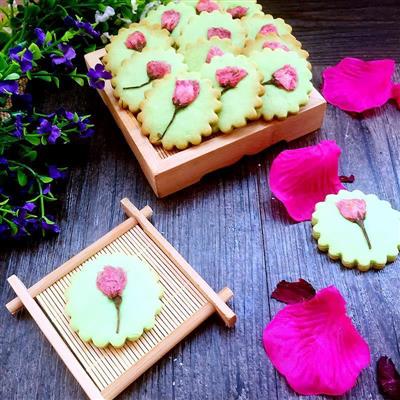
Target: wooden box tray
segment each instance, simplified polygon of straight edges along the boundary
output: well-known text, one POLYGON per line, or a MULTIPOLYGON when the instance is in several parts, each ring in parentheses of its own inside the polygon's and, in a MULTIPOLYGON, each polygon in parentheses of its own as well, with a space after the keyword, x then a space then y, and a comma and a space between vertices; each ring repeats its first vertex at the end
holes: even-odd
MULTIPOLYGON (((268 123, 262 120, 255 121, 242 128, 235 129, 231 134, 217 134, 205 139, 200 145, 190 147, 184 150, 165 151, 161 146, 153 146, 145 135, 141 133, 139 124, 132 113, 121 108, 113 94, 113 89, 110 81, 107 81, 104 90, 98 92, 111 112, 155 193, 159 197, 163 197, 196 183, 206 174, 216 170, 233 164, 245 156, 255 154, 280 141, 290 141, 321 128, 326 108, 326 103, 323 97, 314 89, 311 95, 309 104, 301 109, 299 113, 281 121, 276 120, 268 123)), ((101 61, 106 52, 103 48, 85 56, 87 66, 92 68, 101 61)))
POLYGON ((125 198, 121 203, 129 218, 28 289, 24 285, 14 274, 8 280, 18 297, 8 303, 6 307, 12 314, 25 307, 87 395, 92 400, 113 399, 185 337, 217 310, 227 326, 233 326, 236 321, 236 315, 225 303, 234 295, 229 288, 225 288, 217 294, 166 240, 149 221, 152 211, 148 206, 140 211, 125 198), (121 253, 134 254, 148 263, 158 275, 164 290, 162 312, 157 316, 154 328, 146 332, 136 341, 127 343, 120 349, 109 347, 101 349, 82 341, 76 333, 71 330, 68 319, 64 312, 64 292, 69 285, 71 276, 84 267, 86 262, 104 254, 121 253))

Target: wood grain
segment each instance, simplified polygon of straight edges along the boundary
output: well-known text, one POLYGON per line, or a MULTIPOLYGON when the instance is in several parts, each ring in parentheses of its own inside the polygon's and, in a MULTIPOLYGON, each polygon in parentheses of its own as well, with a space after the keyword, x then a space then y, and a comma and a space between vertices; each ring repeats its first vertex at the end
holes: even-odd
MULTIPOLYGON (((17 245, 2 244, 0 252, 0 303, 4 304, 13 297, 5 278, 15 273, 29 286, 123 220, 118 201, 126 196, 139 206, 150 205, 155 211, 154 224, 213 288, 228 286, 236 293, 232 306, 239 318, 236 327, 230 331, 216 318, 204 324, 181 345, 177 347, 121 394, 118 399, 163 400, 293 400, 322 400, 322 397, 297 397, 287 386, 266 357, 261 342, 262 328, 283 305, 269 298, 278 280, 303 277, 319 288, 335 284, 347 300, 350 316, 371 347, 372 366, 362 373, 357 385, 344 399, 349 400, 381 400, 376 387, 375 362, 380 355, 387 354, 400 366, 400 299, 398 295, 399 261, 379 272, 361 273, 344 269, 316 250, 309 223, 293 224, 278 201, 272 198, 268 186, 269 168, 274 157, 284 149, 310 145, 327 138, 336 140, 343 150, 339 172, 356 175, 356 183, 347 186, 376 194, 400 210, 400 113, 392 103, 356 118, 330 106, 321 132, 288 144, 281 144, 226 169, 210 175, 194 186, 163 200, 156 198, 116 126, 95 92, 76 90, 41 96, 44 108, 53 109, 60 104, 96 115, 97 135, 73 157, 74 167, 58 214, 63 233, 53 240, 17 245)), ((268 9, 276 15, 286 17, 318 66, 314 70, 316 88, 321 85, 320 74, 324 65, 336 63, 344 55, 400 59, 400 33, 398 0, 325 2, 308 0, 302 2, 269 0, 268 9)), ((22 400, 73 400, 83 398, 82 391, 25 312, 13 318, 2 306, 0 316, 0 399, 22 400)), ((395 78, 400 81, 400 67, 395 78)))

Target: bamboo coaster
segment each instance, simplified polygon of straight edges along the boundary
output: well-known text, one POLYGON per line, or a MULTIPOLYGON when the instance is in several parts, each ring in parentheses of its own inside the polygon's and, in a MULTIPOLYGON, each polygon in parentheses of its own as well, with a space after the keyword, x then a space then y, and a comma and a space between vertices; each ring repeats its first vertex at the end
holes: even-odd
POLYGON ((227 326, 234 326, 237 317, 225 303, 234 295, 229 288, 225 288, 217 294, 185 260, 148 220, 152 214, 152 210, 147 206, 140 211, 127 199, 122 199, 121 204, 129 218, 28 289, 24 285, 14 274, 7 280, 18 296, 5 306, 12 314, 25 307, 87 395, 92 400, 113 399, 204 321, 217 311, 227 326), (68 319, 64 312, 65 303, 64 292, 69 285, 71 276, 84 267, 87 262, 103 254, 122 253, 135 255, 149 264, 158 275, 164 290, 162 312, 157 316, 155 327, 145 333, 135 342, 128 341, 121 349, 110 347, 101 349, 82 341, 77 334, 70 329, 68 319))
MULTIPOLYGON (((275 120, 271 122, 266 122, 260 119, 251 123, 228 134, 216 134, 204 139, 200 145, 190 147, 184 150, 167 151, 160 146, 155 146, 141 133, 139 124, 134 115, 127 110, 121 108, 113 94, 113 89, 110 81, 106 81, 104 90, 100 90, 99 93, 122 132, 127 142, 137 159, 155 194, 159 197, 164 197, 200 181, 202 177, 211 172, 231 165, 247 155, 253 155, 281 141, 291 141, 319 129, 322 125, 326 109, 326 102, 319 92, 314 89, 311 95, 309 103, 301 109, 299 113, 282 120, 275 120)), ((88 68, 94 68, 96 64, 102 63, 102 59, 106 53, 104 48, 85 55, 85 60, 88 68)))

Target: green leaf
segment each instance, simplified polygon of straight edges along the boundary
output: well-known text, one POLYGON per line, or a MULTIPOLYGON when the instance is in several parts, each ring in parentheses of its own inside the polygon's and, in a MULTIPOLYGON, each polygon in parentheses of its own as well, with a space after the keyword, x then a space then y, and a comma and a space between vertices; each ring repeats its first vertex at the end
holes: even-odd
POLYGON ((67 42, 72 39, 75 35, 75 33, 70 30, 68 30, 68 32, 67 30, 61 38, 60 41, 63 42, 67 42))
POLYGON ((16 73, 11 73, 4 78, 6 80, 16 80, 20 78, 20 75, 16 73))
POLYGON ((39 79, 47 82, 51 82, 52 81, 52 77, 49 75, 38 75, 34 76, 35 79, 39 79))
POLYGON ((35 135, 25 135, 25 140, 26 140, 33 145, 37 146, 38 145, 41 143, 41 140, 39 136, 35 135))
POLYGON ((11 230, 12 235, 14 235, 18 232, 18 228, 16 224, 10 221, 7 221, 8 224, 11 230))
POLYGON ((53 82, 58 89, 60 86, 60 81, 58 77, 54 76, 52 78, 53 82))
POLYGON ((50 225, 54 225, 55 223, 56 222, 52 221, 45 216, 43 216, 43 220, 48 224, 50 225))
POLYGON ((71 79, 76 82, 79 86, 84 86, 85 82, 83 78, 74 76, 71 76, 71 79))
POLYGON ((40 181, 46 184, 49 183, 51 183, 53 180, 53 178, 46 176, 39 176, 40 181))
POLYGON ((26 186, 26 185, 28 181, 27 175, 24 173, 22 169, 18 169, 17 172, 17 178, 19 185, 23 187, 26 186))
POLYGON ((33 161, 35 161, 38 155, 37 151, 33 150, 31 150, 29 151, 24 154, 24 158, 25 158, 32 162, 33 161))
POLYGON ((40 48, 35 44, 37 43, 31 43, 29 47, 27 48, 32 52, 33 56, 33 60, 37 60, 41 58, 42 55, 41 52, 40 48))
POLYGON ((46 32, 45 39, 45 43, 48 43, 52 41, 52 33, 50 32, 46 32))

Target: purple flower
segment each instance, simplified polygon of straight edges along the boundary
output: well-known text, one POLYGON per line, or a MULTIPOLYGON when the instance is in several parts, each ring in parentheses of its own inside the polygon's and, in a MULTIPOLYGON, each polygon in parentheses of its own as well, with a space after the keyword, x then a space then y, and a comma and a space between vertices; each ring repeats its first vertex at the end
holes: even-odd
POLYGON ((94 38, 98 38, 101 34, 95 30, 92 25, 88 22, 84 22, 73 19, 71 16, 68 16, 64 18, 64 24, 68 27, 70 27, 83 30, 88 34, 94 38))
POLYGON ((9 50, 9 55, 10 59, 19 63, 22 72, 26 72, 32 69, 32 65, 33 55, 31 51, 27 49, 23 49, 22 46, 19 45, 9 50))
POLYGON ((64 114, 65 118, 69 121, 73 121, 74 117, 74 113, 69 111, 66 111, 65 109, 64 114))
POLYGON ((61 131, 59 127, 57 125, 53 125, 49 120, 42 118, 41 117, 39 126, 37 129, 38 133, 44 135, 48 134, 48 142, 52 144, 54 144, 61 135, 61 131))
POLYGON ((8 166, 8 161, 5 157, 1 157, 0 155, 0 170, 2 169, 6 169, 8 166))
POLYGON ((44 186, 43 190, 43 194, 45 194, 45 195, 50 193, 51 191, 51 185, 49 184, 45 186, 44 186))
POLYGON ((22 208, 27 211, 30 212, 32 212, 36 207, 37 206, 33 203, 29 202, 27 202, 22 208))
POLYGON ((16 116, 15 121, 15 129, 12 133, 12 135, 18 138, 21 138, 23 135, 23 125, 22 114, 21 116, 20 114, 16 116))
POLYGON ((46 222, 46 220, 42 220, 41 222, 41 226, 43 230, 54 233, 59 233, 60 231, 60 229, 58 225, 54 223, 49 224, 51 223, 46 222))
POLYGON ((0 226, 0 235, 2 235, 7 232, 9 231, 9 227, 8 224, 4 223, 1 223, 0 226))
POLYGON ((73 66, 71 60, 75 58, 76 57, 76 53, 74 49, 70 45, 66 44, 59 44, 58 46, 59 50, 61 50, 63 54, 62 56, 57 56, 59 55, 53 54, 51 55, 52 63, 55 65, 60 65, 65 64, 67 67, 72 68, 73 66))
POLYGON ((0 94, 6 94, 10 93, 15 94, 18 92, 19 86, 17 81, 15 80, 4 80, 0 81, 0 94))
POLYGON ((105 71, 104 67, 102 64, 98 63, 99 64, 96 64, 95 68, 90 68, 88 73, 86 74, 89 78, 89 85, 92 87, 96 89, 100 89, 100 90, 104 89, 105 83, 104 79, 111 79, 112 77, 111 73, 107 71, 105 71))
POLYGON ((59 127, 55 125, 52 125, 50 134, 48 137, 48 142, 52 144, 55 144, 57 140, 61 135, 61 131, 59 127))
POLYGON ((42 46, 45 42, 45 39, 46 35, 44 31, 40 28, 38 28, 38 27, 34 29, 34 32, 37 38, 36 43, 38 46, 42 46))
POLYGON ((48 168, 48 174, 51 178, 55 180, 65 178, 66 174, 55 166, 51 165, 48 168))

